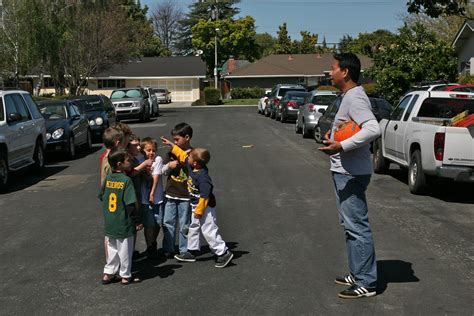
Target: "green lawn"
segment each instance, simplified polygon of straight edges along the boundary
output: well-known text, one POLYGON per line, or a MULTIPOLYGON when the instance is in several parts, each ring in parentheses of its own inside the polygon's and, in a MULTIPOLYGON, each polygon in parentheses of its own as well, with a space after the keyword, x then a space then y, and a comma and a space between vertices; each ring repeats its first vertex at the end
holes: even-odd
POLYGON ((257 106, 259 99, 227 99, 229 100, 225 100, 222 102, 226 105, 253 105, 257 106))

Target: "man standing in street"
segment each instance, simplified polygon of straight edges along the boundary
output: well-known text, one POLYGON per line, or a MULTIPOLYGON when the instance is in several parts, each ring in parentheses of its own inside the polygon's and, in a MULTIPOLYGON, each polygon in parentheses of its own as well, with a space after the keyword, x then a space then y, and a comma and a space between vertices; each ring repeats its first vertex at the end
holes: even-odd
POLYGON ((370 102, 363 88, 357 85, 359 78, 361 65, 357 55, 350 53, 335 54, 330 73, 332 82, 342 93, 342 99, 332 127, 325 137, 324 146, 318 149, 330 155, 331 169, 335 190, 340 223, 344 227, 349 267, 349 275, 335 279, 337 284, 350 286, 337 295, 342 298, 356 298, 376 296, 377 271, 373 237, 368 218, 368 211, 365 193, 371 178, 372 169, 370 147, 370 142, 380 136, 380 129, 377 121, 371 110, 370 102), (334 141, 335 130, 347 121, 354 121, 361 129, 346 140, 334 141))

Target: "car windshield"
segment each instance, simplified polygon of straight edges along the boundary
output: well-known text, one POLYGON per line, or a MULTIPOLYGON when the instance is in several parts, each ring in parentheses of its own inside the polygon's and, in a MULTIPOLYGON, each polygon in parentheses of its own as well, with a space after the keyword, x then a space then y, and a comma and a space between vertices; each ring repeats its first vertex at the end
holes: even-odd
POLYGON ((336 95, 329 94, 327 95, 315 95, 310 102, 316 105, 325 105, 329 106, 337 97, 336 95))
POLYGON ((427 98, 423 103, 417 115, 418 117, 437 118, 441 118, 450 119, 458 114, 467 110, 469 114, 474 113, 474 99, 465 99, 443 98, 427 98))
POLYGON ((104 109, 100 101, 101 100, 82 100, 79 102, 77 102, 79 108, 81 112, 100 111, 104 110, 104 109))
POLYGON ((131 89, 127 90, 117 90, 112 93, 111 98, 112 99, 132 98, 140 98, 141 96, 141 94, 139 89, 131 89))
POLYGON ((65 103, 55 103, 51 104, 47 103, 43 103, 38 105, 38 107, 42 116, 46 119, 63 119, 67 118, 67 114, 66 105, 65 103))
POLYGON ((297 101, 298 103, 303 102, 308 95, 308 93, 289 93, 284 97, 287 99, 297 101))
POLYGON ((306 90, 302 88, 280 88, 278 93, 278 97, 279 95, 280 97, 285 95, 287 93, 285 92, 292 91, 300 91, 304 92, 306 90))

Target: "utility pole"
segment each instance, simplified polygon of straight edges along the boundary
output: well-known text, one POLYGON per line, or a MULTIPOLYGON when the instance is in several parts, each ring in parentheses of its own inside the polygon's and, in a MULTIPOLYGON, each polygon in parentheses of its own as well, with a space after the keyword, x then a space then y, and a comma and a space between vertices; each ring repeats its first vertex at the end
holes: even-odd
MULTIPOLYGON (((217 32, 220 30, 217 28, 215 28, 215 50, 214 52, 215 56, 214 75, 214 81, 215 89, 217 89, 218 71, 217 66, 218 60, 217 55, 218 57, 217 46, 218 45, 217 38, 217 32)), ((217 21, 218 19, 218 10, 217 6, 218 0, 216 0, 216 4, 213 11, 212 12, 212 17, 214 21, 217 21)))

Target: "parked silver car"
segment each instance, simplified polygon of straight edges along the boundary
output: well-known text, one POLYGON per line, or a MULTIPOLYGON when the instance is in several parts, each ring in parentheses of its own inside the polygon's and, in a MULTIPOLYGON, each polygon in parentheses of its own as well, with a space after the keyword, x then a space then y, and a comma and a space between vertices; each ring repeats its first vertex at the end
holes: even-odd
POLYGON ((306 138, 311 137, 313 131, 318 121, 320 116, 322 116, 322 112, 320 109, 326 110, 328 106, 334 102, 338 95, 336 91, 312 91, 311 95, 306 100, 304 105, 299 108, 295 125, 295 133, 302 133, 303 137, 306 138))
POLYGON ((46 130, 45 121, 38 109, 37 105, 27 91, 17 90, 0 90, 0 190, 6 189, 9 179, 10 172, 21 169, 28 166, 33 166, 35 171, 40 171, 44 166, 45 160, 46 130))
POLYGON ((140 87, 134 88, 125 88, 113 90, 110 98, 115 108, 116 112, 116 119, 117 121, 125 119, 139 119, 143 122, 149 120, 151 116, 150 106, 148 94, 144 89, 140 87))
POLYGON ((171 97, 171 93, 168 89, 164 89, 160 88, 158 89, 154 89, 155 94, 157 98, 158 102, 163 103, 170 103, 172 102, 171 97))

